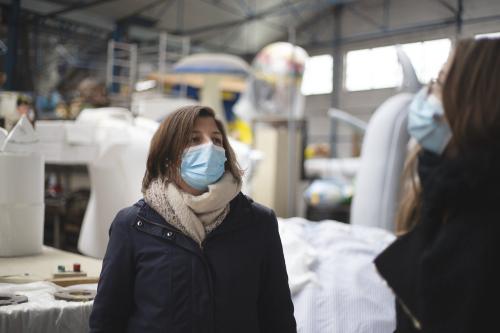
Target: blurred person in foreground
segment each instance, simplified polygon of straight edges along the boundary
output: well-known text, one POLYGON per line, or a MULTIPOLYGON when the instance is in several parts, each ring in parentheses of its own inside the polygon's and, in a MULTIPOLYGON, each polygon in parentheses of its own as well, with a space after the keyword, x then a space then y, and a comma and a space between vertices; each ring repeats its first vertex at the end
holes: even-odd
POLYGON ((408 128, 411 136, 418 141, 417 149, 411 154, 406 166, 406 185, 396 223, 401 236, 375 259, 378 270, 396 295, 397 332, 440 332, 493 332, 498 325, 497 314, 497 302, 500 298, 500 73, 500 39, 459 40, 437 79, 417 94, 410 106, 408 128))

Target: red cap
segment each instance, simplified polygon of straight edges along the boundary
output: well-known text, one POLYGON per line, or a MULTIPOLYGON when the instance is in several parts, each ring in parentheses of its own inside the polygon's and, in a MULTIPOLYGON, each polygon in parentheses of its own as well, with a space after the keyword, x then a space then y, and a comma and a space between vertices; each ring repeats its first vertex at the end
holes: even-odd
POLYGON ((76 272, 80 272, 81 268, 80 264, 79 263, 75 263, 74 265, 73 263, 73 271, 76 272))

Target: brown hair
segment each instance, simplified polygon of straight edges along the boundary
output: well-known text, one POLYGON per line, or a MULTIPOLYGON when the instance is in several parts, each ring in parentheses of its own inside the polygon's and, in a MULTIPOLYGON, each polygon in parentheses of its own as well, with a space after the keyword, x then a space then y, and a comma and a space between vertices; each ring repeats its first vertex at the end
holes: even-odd
POLYGON ((417 144, 410 152, 405 162, 402 178, 401 190, 402 196, 396 216, 396 234, 402 234, 412 229, 416 225, 419 218, 419 214, 421 202, 419 198, 421 190, 421 186, 420 181, 417 175, 417 167, 418 155, 422 149, 417 144))
MULTIPOLYGON (((455 47, 451 64, 442 87, 442 102, 446 118, 450 126, 453 136, 445 152, 445 156, 463 154, 478 148, 480 149, 500 142, 500 100, 498 92, 500 88, 500 39, 465 39, 459 41, 455 47)), ((396 218, 396 229, 398 233, 407 232, 418 223, 421 204, 421 188, 417 173, 417 156, 421 149, 417 147, 407 158, 403 175, 403 195, 396 218)))
POLYGON ((500 100, 499 96, 500 84, 500 39, 466 39, 458 42, 453 60, 443 86, 442 97, 445 114, 453 134, 452 146, 459 152, 464 152, 471 148, 488 146, 500 140, 500 100))
POLYGON ((142 192, 146 190, 154 179, 160 178, 171 181, 179 178, 179 170, 184 149, 189 146, 190 141, 195 122, 198 117, 209 117, 213 118, 219 131, 222 133, 222 142, 225 152, 227 160, 225 164, 225 170, 230 172, 238 182, 241 182, 242 172, 237 162, 235 153, 229 143, 225 129, 221 121, 216 119, 214 110, 209 107, 203 106, 185 106, 177 110, 165 118, 154 135, 151 141, 147 162, 145 175, 142 183, 142 192))

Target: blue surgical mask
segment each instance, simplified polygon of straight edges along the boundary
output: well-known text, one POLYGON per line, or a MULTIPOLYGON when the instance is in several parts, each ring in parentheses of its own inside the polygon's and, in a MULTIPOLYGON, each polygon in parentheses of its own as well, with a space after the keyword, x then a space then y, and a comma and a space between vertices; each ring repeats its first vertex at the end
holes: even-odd
POLYGON ((221 178, 225 171, 225 166, 226 158, 224 148, 215 145, 211 143, 207 143, 205 144, 199 145, 186 149, 182 157, 181 168, 181 177, 188 185, 195 189, 202 191, 207 189, 209 185, 215 183, 221 178))
POLYGON ((444 116, 444 110, 441 101, 435 96, 428 93, 428 88, 424 87, 416 94, 409 108, 408 129, 410 135, 418 141, 421 146, 425 149, 440 155, 442 154, 451 139, 452 135, 450 128, 444 116))

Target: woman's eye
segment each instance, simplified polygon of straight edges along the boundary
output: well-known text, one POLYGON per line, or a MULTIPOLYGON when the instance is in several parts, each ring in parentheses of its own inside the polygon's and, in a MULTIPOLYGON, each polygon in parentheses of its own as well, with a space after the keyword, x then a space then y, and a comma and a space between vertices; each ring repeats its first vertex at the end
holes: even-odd
POLYGON ((191 143, 194 144, 198 143, 200 140, 200 138, 198 137, 192 137, 191 139, 191 143))
POLYGON ((222 146, 223 142, 222 143, 222 139, 218 138, 213 138, 213 140, 212 140, 215 145, 217 145, 222 146))

